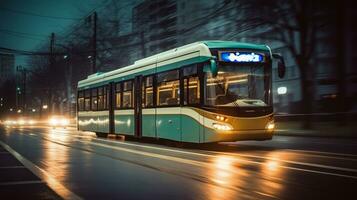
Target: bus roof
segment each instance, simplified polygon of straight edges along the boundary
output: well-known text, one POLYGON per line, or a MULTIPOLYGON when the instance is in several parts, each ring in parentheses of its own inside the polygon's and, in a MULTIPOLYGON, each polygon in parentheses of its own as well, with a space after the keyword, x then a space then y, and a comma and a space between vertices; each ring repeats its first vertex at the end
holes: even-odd
POLYGON ((89 76, 85 79, 78 82, 78 87, 83 87, 98 83, 103 81, 105 82, 110 79, 114 79, 120 76, 125 76, 125 74, 135 73, 146 70, 143 68, 157 68, 187 59, 191 59, 197 57, 205 57, 208 59, 212 57, 210 49, 221 49, 225 48, 248 49, 257 50, 270 51, 269 47, 265 45, 260 45, 248 43, 244 43, 232 41, 224 41, 212 40, 210 41, 201 41, 189 44, 157 54, 151 56, 146 58, 141 59, 137 61, 132 65, 120 68, 109 72, 103 73, 96 73, 89 76))
POLYGON ((215 40, 212 40, 208 41, 203 41, 201 42, 205 44, 211 49, 229 48, 248 49, 261 50, 265 51, 269 51, 269 47, 266 45, 255 44, 251 43, 247 43, 232 41, 225 41, 215 40))

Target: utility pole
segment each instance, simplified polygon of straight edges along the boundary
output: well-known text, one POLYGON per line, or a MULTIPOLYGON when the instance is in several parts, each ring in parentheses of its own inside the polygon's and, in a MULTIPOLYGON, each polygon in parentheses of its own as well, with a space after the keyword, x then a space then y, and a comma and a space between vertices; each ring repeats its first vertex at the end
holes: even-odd
POLYGON ((55 39, 55 33, 51 33, 50 44, 50 53, 49 58, 50 68, 52 68, 53 62, 54 45, 55 39))
POLYGON ((27 95, 26 87, 26 83, 27 73, 26 68, 22 68, 23 80, 23 103, 24 111, 23 111, 25 115, 27 112, 27 108, 26 93, 27 95))
POLYGON ((27 110, 26 94, 27 92, 26 93, 27 72, 26 68, 25 68, 21 66, 17 66, 16 70, 17 72, 21 72, 21 81, 19 85, 17 85, 16 90, 16 94, 18 95, 18 99, 17 97, 16 100, 17 108, 19 104, 22 106, 19 106, 22 111, 25 115, 27 110), (20 84, 21 86, 21 87, 19 86, 20 84), (22 101, 19 100, 21 99, 22 101))
POLYGON ((96 70, 96 65, 97 49, 97 44, 96 46, 97 40, 97 12, 94 12, 93 15, 93 28, 92 45, 92 49, 93 53, 92 58, 92 73, 96 73, 97 69, 96 70))
MULTIPOLYGON (((50 48, 49 61, 49 65, 50 71, 53 70, 54 56, 54 51, 55 37, 55 33, 51 33, 50 42, 50 48)), ((48 90, 48 95, 49 109, 52 113, 53 111, 52 94, 51 82, 47 82, 48 90)), ((49 80, 48 78, 47 80, 49 80)))

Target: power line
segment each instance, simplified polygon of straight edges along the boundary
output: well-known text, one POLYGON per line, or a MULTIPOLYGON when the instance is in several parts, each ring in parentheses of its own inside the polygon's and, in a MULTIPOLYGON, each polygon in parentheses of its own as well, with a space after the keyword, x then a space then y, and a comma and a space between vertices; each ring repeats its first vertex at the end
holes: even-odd
POLYGON ((19 14, 23 15, 39 17, 46 18, 61 20, 79 20, 80 18, 61 17, 59 16, 52 16, 39 14, 26 11, 15 10, 13 9, 2 7, 0 7, 0 10, 3 10, 7 12, 19 14))
POLYGON ((29 36, 24 35, 20 35, 7 32, 0 32, 0 34, 4 34, 14 37, 20 38, 33 40, 38 41, 46 41, 45 39, 41 39, 29 36))

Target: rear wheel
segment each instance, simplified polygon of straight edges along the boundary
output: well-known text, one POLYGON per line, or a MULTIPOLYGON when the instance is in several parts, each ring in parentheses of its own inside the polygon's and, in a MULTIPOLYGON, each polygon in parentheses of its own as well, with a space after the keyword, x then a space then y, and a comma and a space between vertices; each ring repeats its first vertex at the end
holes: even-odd
POLYGON ((105 138, 108 136, 108 133, 104 133, 96 132, 96 136, 98 137, 105 138))

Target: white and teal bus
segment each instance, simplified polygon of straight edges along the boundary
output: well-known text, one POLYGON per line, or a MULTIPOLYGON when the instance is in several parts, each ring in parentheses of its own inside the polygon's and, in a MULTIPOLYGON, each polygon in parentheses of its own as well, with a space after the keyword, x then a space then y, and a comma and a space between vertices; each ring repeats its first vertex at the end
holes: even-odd
POLYGON ((273 138, 274 124, 272 101, 272 65, 274 57, 278 60, 279 76, 283 76, 285 69, 282 57, 272 53, 268 46, 228 41, 203 41, 190 44, 139 60, 132 65, 117 69, 109 72, 93 74, 78 83, 78 103, 77 108, 78 130, 95 132, 100 137, 110 134, 116 134, 141 138, 153 138, 194 143, 207 143, 225 141, 248 140, 265 140, 273 138))

